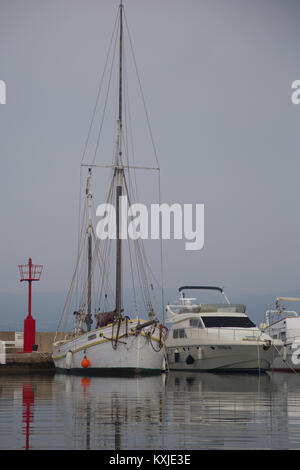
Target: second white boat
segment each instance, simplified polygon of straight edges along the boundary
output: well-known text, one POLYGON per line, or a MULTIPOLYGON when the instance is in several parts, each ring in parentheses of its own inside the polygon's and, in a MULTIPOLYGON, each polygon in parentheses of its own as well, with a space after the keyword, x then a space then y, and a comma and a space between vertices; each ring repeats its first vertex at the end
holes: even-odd
POLYGON ((263 331, 271 336, 273 340, 279 339, 282 341, 284 346, 281 351, 280 355, 275 358, 271 366, 272 371, 286 371, 291 372, 300 371, 300 316, 295 310, 288 310, 280 304, 280 301, 291 302, 300 302, 300 298, 290 297, 276 297, 276 309, 267 309, 265 316, 265 323, 260 326, 263 331))
POLYGON ((171 324, 167 344, 167 355, 169 368, 175 370, 219 370, 242 371, 264 371, 270 368, 271 364, 278 355, 283 345, 282 341, 275 339, 264 333, 249 319, 245 312, 245 306, 238 304, 230 304, 222 288, 213 286, 185 286, 179 288, 180 296, 179 302, 167 306, 167 323, 171 324), (223 297, 226 303, 208 304, 199 303, 196 298, 186 298, 183 291, 192 289, 219 292, 223 297))

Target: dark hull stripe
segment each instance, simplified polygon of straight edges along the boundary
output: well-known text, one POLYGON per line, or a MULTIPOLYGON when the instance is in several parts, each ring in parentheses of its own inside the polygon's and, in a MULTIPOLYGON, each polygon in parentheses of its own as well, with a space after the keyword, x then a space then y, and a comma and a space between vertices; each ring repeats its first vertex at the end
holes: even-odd
POLYGON ((73 375, 90 376, 103 376, 132 377, 144 375, 160 375, 163 371, 156 369, 151 369, 129 368, 73 368, 69 370, 62 368, 56 368, 56 373, 61 373, 73 375))

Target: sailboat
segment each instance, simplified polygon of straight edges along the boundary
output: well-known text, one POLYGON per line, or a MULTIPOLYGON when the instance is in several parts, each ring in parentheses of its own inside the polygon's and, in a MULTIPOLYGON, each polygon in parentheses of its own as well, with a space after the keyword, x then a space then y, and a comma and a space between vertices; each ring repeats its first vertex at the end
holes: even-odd
POLYGON ((54 341, 52 357, 57 371, 88 375, 122 375, 150 373, 160 373, 165 370, 165 342, 168 329, 160 323, 154 311, 152 296, 154 290, 151 273, 142 241, 139 237, 127 243, 134 243, 137 253, 134 261, 145 265, 137 268, 140 280, 144 290, 143 294, 148 313, 148 319, 140 318, 134 288, 133 301, 135 312, 133 318, 124 314, 123 295, 124 297, 123 277, 129 278, 131 273, 133 279, 133 254, 129 248, 129 265, 126 271, 123 265, 124 256, 123 251, 124 240, 121 232, 122 218, 120 199, 126 197, 132 204, 132 192, 128 183, 129 171, 137 167, 130 166, 128 161, 123 162, 124 137, 123 132, 123 75, 124 71, 123 58, 123 4, 121 0, 118 11, 116 37, 119 43, 117 133, 115 150, 112 165, 81 164, 88 167, 85 201, 85 209, 83 213, 83 228, 80 233, 76 263, 70 288, 54 341), (111 178, 106 203, 115 202, 115 218, 116 236, 106 241, 95 236, 93 216, 92 170, 96 167, 106 167, 111 166, 111 178), (72 308, 72 296, 80 278, 79 271, 84 273, 82 284, 82 295, 79 299, 74 315, 74 327, 72 332, 66 333, 67 316, 72 308), (115 259, 113 269, 115 289, 112 289, 108 272, 112 259, 115 259), (92 301, 92 292, 97 286, 99 291, 97 300, 92 301), (87 270, 80 271, 80 261, 83 257, 87 270), (112 290, 113 304, 109 307, 109 294, 112 290), (95 272, 97 267, 99 271, 97 282, 95 272), (93 307, 95 323, 93 328, 93 307), (111 242, 114 246, 112 256, 111 242), (105 248, 105 241, 110 245, 105 248), (100 306, 102 301, 104 308, 100 306))

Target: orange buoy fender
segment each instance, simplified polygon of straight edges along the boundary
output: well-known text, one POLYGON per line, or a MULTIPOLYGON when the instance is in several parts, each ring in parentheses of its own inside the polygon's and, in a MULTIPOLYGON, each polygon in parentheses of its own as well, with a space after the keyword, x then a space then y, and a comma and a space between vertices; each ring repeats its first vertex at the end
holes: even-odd
POLYGON ((81 383, 84 388, 88 387, 90 384, 90 379, 86 377, 84 377, 81 379, 81 383))
POLYGON ((89 358, 88 360, 85 355, 81 363, 82 367, 87 368, 90 364, 89 358))

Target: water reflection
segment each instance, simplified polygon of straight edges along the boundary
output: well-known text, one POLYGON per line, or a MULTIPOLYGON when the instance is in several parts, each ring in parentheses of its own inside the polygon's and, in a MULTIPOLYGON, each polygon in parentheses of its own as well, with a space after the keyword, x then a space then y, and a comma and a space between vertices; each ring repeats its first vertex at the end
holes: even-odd
POLYGON ((23 430, 23 433, 25 433, 26 437, 25 449, 28 450, 29 448, 29 438, 31 429, 30 424, 33 423, 34 419, 33 411, 34 399, 34 393, 33 388, 31 383, 23 383, 23 423, 25 423, 25 430, 23 430))
POLYGON ((176 448, 189 446, 193 448, 211 448, 215 449, 242 448, 264 448, 277 447, 284 440, 284 436, 280 436, 279 442, 267 442, 268 437, 273 436, 273 430, 277 425, 276 421, 280 412, 280 407, 275 411, 272 405, 273 398, 277 396, 277 386, 268 374, 259 375, 245 374, 218 374, 208 373, 198 374, 185 373, 171 375, 169 379, 168 408, 168 422, 172 424, 174 434, 178 432, 177 442, 173 441, 176 448))
POLYGON ((259 375, 173 372, 167 375, 139 378, 80 377, 63 375, 22 377, 18 376, 0 376, 0 449, 8 449, 191 449, 270 448, 277 449, 300 448, 300 376, 286 373, 263 374, 259 375))
POLYGON ((76 448, 110 449, 135 448, 141 444, 141 448, 147 448, 147 439, 152 439, 152 425, 163 421, 165 388, 164 384, 165 376, 157 376, 138 378, 107 378, 97 377, 81 378, 74 376, 58 376, 57 380, 65 389, 65 393, 73 401, 73 420, 77 421, 72 423, 72 438, 76 444, 76 448), (79 429, 76 424, 80 423, 79 429))

